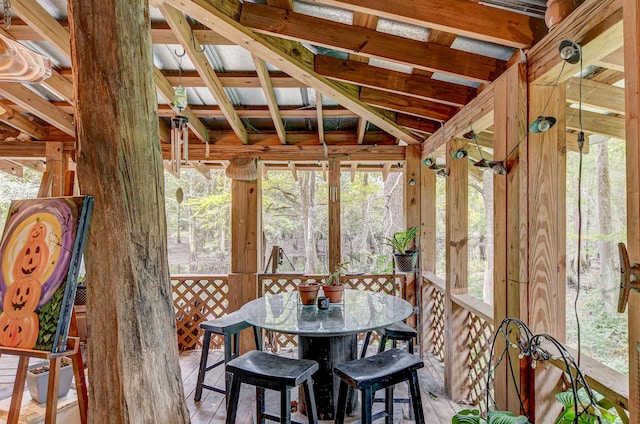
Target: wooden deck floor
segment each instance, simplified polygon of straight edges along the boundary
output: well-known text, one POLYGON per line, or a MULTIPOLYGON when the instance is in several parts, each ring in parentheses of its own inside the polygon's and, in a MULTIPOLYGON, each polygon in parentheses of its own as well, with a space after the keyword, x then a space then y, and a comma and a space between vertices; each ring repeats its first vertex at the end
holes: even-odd
MULTIPOLYGON (((204 389, 201 401, 197 403, 193 401, 201 351, 194 350, 181 353, 180 362, 185 394, 192 424, 211 424, 224 423, 226 412, 223 395, 204 389)), ((419 373, 425 419, 427 424, 450 424, 452 415, 462 407, 446 399, 443 388, 443 368, 441 362, 427 356, 425 360, 425 366, 419 373)), ((0 356, 0 400, 10 397, 13 389, 13 381, 18 358, 6 355, 0 356)), ((255 391, 249 387, 243 387, 237 420, 237 424, 251 424, 255 422, 254 411, 255 391)), ((206 379, 207 383, 219 386, 223 385, 223 368, 219 367, 209 372, 206 379)), ((278 414, 279 402, 276 393, 267 391, 267 411, 278 414)), ((408 421, 408 406, 401 404, 396 404, 395 424, 408 421)), ((210 363, 222 357, 222 351, 212 350, 209 356, 210 363)), ((296 421, 306 422, 306 417, 294 412, 293 417, 296 421)), ((406 392, 406 385, 402 384, 396 392, 399 396, 406 392)), ((292 399, 297 400, 297 390, 292 390, 292 399)), ((24 397, 29 399, 29 394, 26 390, 24 397)), ((376 404, 376 408, 382 408, 382 404, 376 404)), ((290 355, 296 354, 291 351, 290 355)))

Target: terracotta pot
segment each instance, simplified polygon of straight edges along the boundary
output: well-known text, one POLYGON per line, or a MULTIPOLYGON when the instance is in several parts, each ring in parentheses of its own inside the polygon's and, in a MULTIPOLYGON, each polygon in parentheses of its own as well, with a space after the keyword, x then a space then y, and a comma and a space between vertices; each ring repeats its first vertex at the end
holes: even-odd
POLYGON ((342 301, 343 294, 345 285, 344 287, 343 283, 338 285, 327 285, 323 286, 323 290, 326 297, 328 297, 331 303, 338 303, 342 301))
POLYGON ((583 0, 547 0, 547 9, 545 15, 545 22, 550 31, 554 28, 572 12, 583 0))
POLYGON ((316 283, 309 283, 307 284, 302 284, 298 286, 299 296, 300 294, 300 300, 303 305, 315 305, 317 297, 320 286, 316 283))

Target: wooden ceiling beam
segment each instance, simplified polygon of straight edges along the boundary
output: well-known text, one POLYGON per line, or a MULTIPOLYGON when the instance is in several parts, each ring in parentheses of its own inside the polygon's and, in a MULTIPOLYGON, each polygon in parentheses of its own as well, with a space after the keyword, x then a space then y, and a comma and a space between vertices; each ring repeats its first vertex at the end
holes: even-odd
POLYGON ((419 140, 402 128, 384 114, 359 101, 356 95, 338 84, 316 73, 313 69, 313 55, 302 45, 259 35, 239 24, 233 17, 238 16, 241 6, 239 0, 212 0, 205 3, 194 0, 164 0, 168 4, 172 4, 192 16, 197 16, 198 20, 267 62, 273 63, 278 68, 332 99, 362 117, 368 120, 381 129, 410 144, 417 144, 419 140))
POLYGON ((432 43, 428 43, 379 32, 371 29, 353 26, 254 3, 244 3, 240 17, 240 23, 258 32, 347 52, 354 52, 366 57, 387 60, 435 72, 440 72, 477 82, 486 83, 496 79, 506 68, 506 62, 488 57, 432 43))
POLYGON ((11 9, 17 14, 45 40, 52 44, 54 48, 64 55, 67 59, 71 59, 71 52, 70 37, 68 29, 64 27, 54 18, 35 0, 11 0, 11 9))
POLYGON ((72 116, 65 113, 50 102, 22 85, 14 83, 0 82, 0 93, 4 98, 8 99, 17 104, 29 112, 37 116, 71 136, 75 136, 75 129, 72 116))
POLYGON ((325 133, 324 128, 324 118, 323 113, 322 94, 316 91, 316 118, 318 135, 320 143, 324 145, 326 142, 324 137, 325 133))
MULTIPOLYGON (((618 116, 601 114, 582 110, 582 128, 585 133, 590 134, 599 134, 625 140, 625 118, 618 116)), ((568 107, 566 111, 566 128, 579 131, 580 127, 579 110, 568 107)))
POLYGON ((314 2, 374 15, 388 19, 461 35, 476 39, 509 46, 516 48, 527 48, 534 44, 547 30, 542 20, 528 17, 524 15, 483 5, 476 2, 465 0, 347 0, 314 0, 314 2), (495 24, 500 21, 500 25, 495 24))
MULTIPOLYGON (((190 106, 187 106, 181 113, 176 109, 172 108, 173 114, 179 113, 188 118, 188 126, 199 139, 204 142, 209 142, 209 134, 207 129, 199 118, 194 113, 190 106)), ((159 94, 166 102, 170 103, 173 101, 174 93, 174 88, 171 83, 167 80, 159 69, 154 66, 154 78, 157 90, 159 94)))
POLYGON ((207 179, 210 180, 212 179, 210 167, 206 166, 202 161, 193 161, 193 160, 188 163, 192 167, 207 179))
MULTIPOLYGON (((0 158, 9 158, 13 160, 42 160, 46 159, 46 142, 42 141, 0 141, 0 158)), ((75 157, 75 145, 73 141, 63 142, 63 153, 72 157, 75 157)))
POLYGON ((622 46, 623 40, 622 15, 622 0, 586 0, 574 10, 569 18, 559 23, 557 27, 530 49, 527 53, 528 83, 545 84, 552 84, 556 81, 562 82, 579 72, 579 64, 572 65, 565 62, 560 57, 558 48, 562 39, 569 39, 581 44, 582 52, 583 66, 587 66, 598 61, 622 46), (573 15, 580 18, 572 19, 573 15))
MULTIPOLYGON (((244 71, 233 71, 229 72, 216 72, 216 75, 223 87, 244 88, 254 88, 261 87, 259 78, 256 72, 244 71)), ((181 77, 178 71, 162 71, 166 78, 175 86, 181 83, 184 87, 205 87, 203 80, 196 71, 183 71, 181 77)), ((306 86, 294 78, 282 72, 277 71, 273 71, 268 73, 274 88, 304 88, 306 86)))
POLYGON ((45 127, 19 113, 5 101, 1 101, 0 106, 6 111, 0 115, 0 121, 5 123, 37 139, 41 140, 47 138, 48 133, 45 127))
POLYGON ((399 95, 371 88, 363 87, 360 93, 360 100, 371 105, 385 109, 434 120, 437 121, 447 121, 460 110, 456 107, 442 104, 407 96, 399 95))
POLYGON ((0 160, 0 171, 4 172, 12 176, 21 178, 23 175, 23 167, 19 164, 11 160, 0 160))
POLYGON ((440 123, 432 120, 420 117, 399 113, 398 113, 396 118, 396 122, 400 125, 404 127, 424 133, 431 134, 440 129, 441 125, 440 123))
POLYGON ((620 48, 599 60, 594 63, 597 67, 598 66, 614 70, 620 72, 624 72, 624 48, 620 48))
POLYGON ((256 56, 252 55, 253 60, 261 85, 272 120, 279 137, 282 144, 286 144, 286 133, 280 113, 278 104, 273 86, 270 79, 266 64, 263 60, 256 56))
POLYGON ((362 144, 363 142, 367 127, 367 122, 364 118, 359 118, 356 132, 357 134, 357 140, 358 144, 362 144))
POLYGON ((41 160, 20 160, 16 161, 19 163, 23 166, 37 172, 44 172, 46 168, 45 161, 41 160))
POLYGON ((356 172, 358 168, 358 166, 357 162, 353 162, 350 167, 350 179, 351 183, 355 182, 356 172))
POLYGON ((625 114, 625 105, 624 88, 614 86, 591 80, 583 79, 576 77, 571 77, 566 84, 566 101, 578 104, 582 94, 582 105, 601 109, 607 112, 623 115, 625 114), (580 84, 582 84, 582 90, 580 90, 580 84))
POLYGON ((381 68, 362 63, 356 61, 339 59, 325 55, 315 55, 314 70, 320 74, 332 79, 346 82, 399 94, 456 106, 463 106, 478 94, 475 88, 432 79, 421 75, 413 75, 381 68))
POLYGON ((181 11, 167 4, 163 4, 158 7, 179 40, 183 48, 223 112, 230 126, 236 133, 239 139, 246 143, 248 139, 246 129, 237 114, 231 102, 223 88, 204 53, 200 50, 196 50, 195 46, 197 42, 185 17, 181 11))

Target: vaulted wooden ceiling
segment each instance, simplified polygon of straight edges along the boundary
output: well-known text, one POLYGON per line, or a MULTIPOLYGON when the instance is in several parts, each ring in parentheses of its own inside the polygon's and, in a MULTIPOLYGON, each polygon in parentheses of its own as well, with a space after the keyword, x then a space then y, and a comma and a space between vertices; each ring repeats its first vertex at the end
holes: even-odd
MULTIPOLYGON (((250 153, 274 164, 316 162, 330 154, 341 154, 366 166, 403 160, 403 145, 420 144, 469 102, 548 31, 539 15, 545 1, 504 1, 501 8, 470 0, 317 0, 313 1, 273 0, 254 2, 231 0, 151 0, 151 37, 156 59, 154 74, 158 94, 159 132, 165 158, 169 158, 169 118, 177 112, 172 106, 173 88, 180 84, 188 89, 190 106, 182 113, 190 119, 190 158, 194 167, 221 166, 236 153, 250 153), (535 4, 537 12, 527 13, 535 4)), ((15 170, 23 165, 42 169, 43 141, 68 141, 67 149, 72 151, 75 132, 70 44, 65 0, 11 0, 12 22, 2 33, 52 57, 55 67, 52 77, 34 87, 12 82, 0 82, 0 105, 7 111, 1 115, 0 154, 0 170, 15 170)), ((604 90, 591 101, 613 114, 604 118, 613 135, 624 129, 624 106, 618 87, 611 86, 614 76, 591 82, 604 90)), ((615 74, 622 70, 621 55, 616 51, 596 64, 615 74)), ((490 129, 479 140, 490 152, 491 138, 490 129)), ((568 97, 576 94, 569 84, 568 97)))

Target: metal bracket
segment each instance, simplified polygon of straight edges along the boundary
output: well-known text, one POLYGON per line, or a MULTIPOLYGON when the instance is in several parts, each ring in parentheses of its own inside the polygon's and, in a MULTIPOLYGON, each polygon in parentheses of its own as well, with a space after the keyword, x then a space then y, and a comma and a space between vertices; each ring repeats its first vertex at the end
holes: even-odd
POLYGON ((630 290, 640 291, 640 265, 635 263, 632 266, 629 261, 629 257, 624 243, 620 243, 618 244, 620 259, 620 276, 621 274, 618 306, 618 312, 623 313, 627 305, 630 290))

